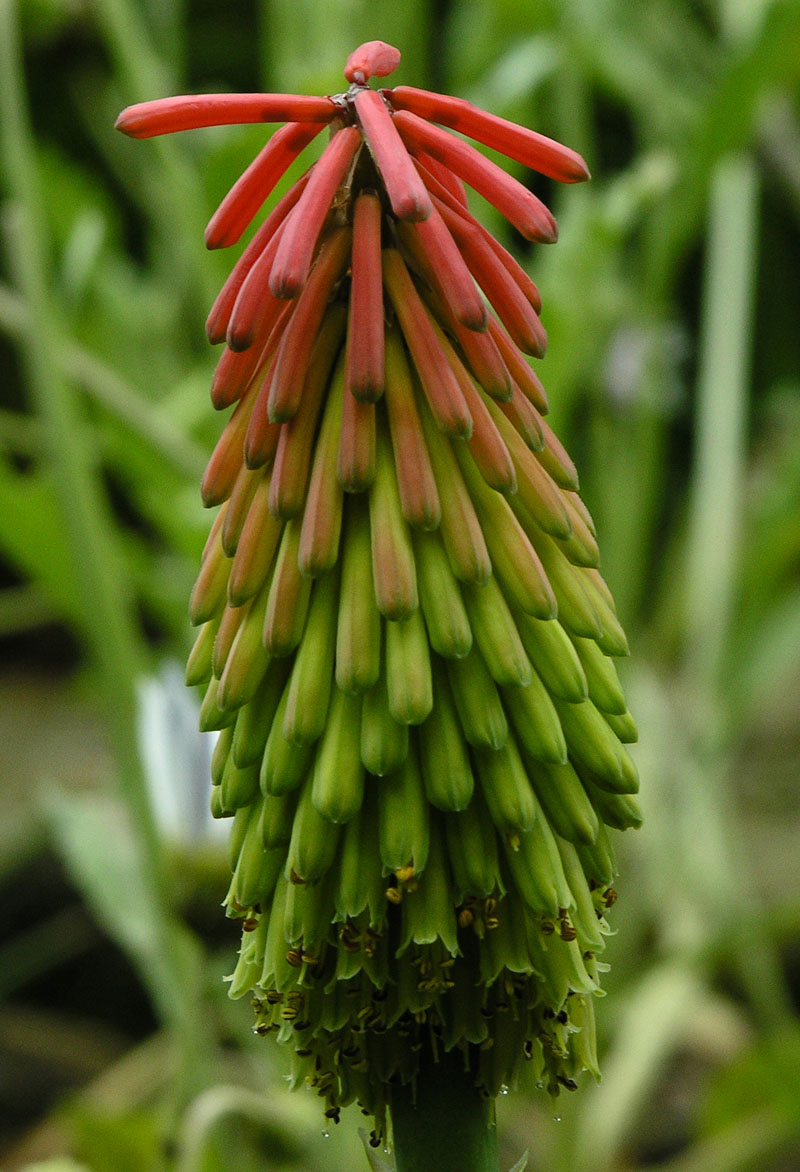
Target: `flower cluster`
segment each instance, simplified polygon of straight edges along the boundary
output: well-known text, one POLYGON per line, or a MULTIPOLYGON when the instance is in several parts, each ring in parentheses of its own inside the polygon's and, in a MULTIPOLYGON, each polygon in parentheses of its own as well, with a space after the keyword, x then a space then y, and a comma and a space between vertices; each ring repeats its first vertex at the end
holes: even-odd
POLYGON ((344 69, 350 89, 333 97, 257 94, 171 98, 131 107, 119 119, 120 130, 137 137, 227 123, 285 121, 227 195, 207 226, 208 247, 235 245, 296 156, 327 126, 329 138, 319 158, 276 204, 247 244, 207 318, 209 341, 225 344, 212 384, 213 404, 234 408, 211 459, 202 487, 205 504, 218 507, 190 605, 199 632, 188 666, 188 683, 205 687, 201 727, 221 730, 213 764, 212 811, 233 819, 228 914, 242 921, 243 937, 230 994, 254 994, 257 1033, 273 1032, 292 1049, 296 1081, 316 1086, 332 1119, 353 1099, 381 1122, 393 1083, 413 1080, 421 1062, 457 1050, 484 1094, 494 1096, 528 1058, 551 1095, 597 1065, 592 1012, 616 865, 607 829, 638 825, 637 773, 625 747, 636 735, 612 662, 628 649, 599 567, 595 529, 579 494, 575 467, 545 421, 547 398, 525 355, 542 356, 546 342, 538 290, 522 268, 470 213, 464 184, 486 197, 529 241, 554 242, 556 222, 538 198, 452 130, 458 131, 556 180, 585 180, 584 161, 558 143, 452 98, 405 86, 377 91, 368 82, 395 70, 400 53, 380 41, 355 50, 344 69))

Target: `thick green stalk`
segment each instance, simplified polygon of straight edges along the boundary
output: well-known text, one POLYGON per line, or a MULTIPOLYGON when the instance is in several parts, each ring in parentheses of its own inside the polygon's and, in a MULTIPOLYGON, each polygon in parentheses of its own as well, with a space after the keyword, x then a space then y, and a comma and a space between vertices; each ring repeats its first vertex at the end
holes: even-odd
POLYGON ((498 1172, 497 1134, 492 1115, 492 1106, 475 1088, 472 1077, 456 1055, 447 1055, 438 1063, 430 1062, 422 1068, 414 1084, 393 1089, 391 1111, 396 1167, 397 1172, 498 1172))

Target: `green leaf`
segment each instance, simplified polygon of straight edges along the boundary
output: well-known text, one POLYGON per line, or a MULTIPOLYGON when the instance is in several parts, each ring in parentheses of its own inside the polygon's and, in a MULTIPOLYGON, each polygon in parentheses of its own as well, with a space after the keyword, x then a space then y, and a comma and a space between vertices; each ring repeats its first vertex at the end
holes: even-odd
POLYGON ((54 842, 98 922, 130 957, 164 1018, 172 1021, 197 1012, 202 999, 195 944, 177 921, 167 924, 155 882, 127 811, 118 801, 99 793, 77 794, 52 786, 42 793, 42 804, 54 842), (188 972, 193 975, 189 983, 181 983, 188 972))
POLYGON ((141 1111, 118 1113, 105 1112, 86 1105, 77 1100, 68 1107, 67 1119, 74 1136, 74 1145, 78 1155, 87 1163, 77 1167, 83 1168, 87 1166, 94 1172, 156 1172, 163 1167, 161 1129, 154 1114, 141 1111))
POLYGON ((800 1133, 800 1098, 797 1093, 797 1079, 800 1068, 800 1025, 776 1033, 760 1036, 746 1052, 719 1071, 713 1080, 705 1103, 700 1112, 699 1123, 701 1136, 711 1135, 757 1111, 769 1108, 788 1123, 793 1123, 800 1133))
POLYGON ((0 549, 16 568, 33 581, 50 599, 64 619, 79 626, 83 624, 83 608, 76 579, 71 569, 73 558, 61 520, 56 491, 51 481, 41 474, 16 472, 9 463, 0 461, 0 549))

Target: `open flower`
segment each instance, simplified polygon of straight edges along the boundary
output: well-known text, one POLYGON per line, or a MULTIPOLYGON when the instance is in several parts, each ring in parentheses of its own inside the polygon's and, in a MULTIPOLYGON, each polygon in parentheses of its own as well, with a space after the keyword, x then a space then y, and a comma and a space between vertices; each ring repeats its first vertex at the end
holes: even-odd
POLYGON ((408 87, 373 90, 369 78, 392 73, 400 53, 379 41, 357 48, 344 69, 351 88, 334 97, 251 94, 170 98, 131 107, 119 117, 119 129, 137 137, 226 123, 285 121, 227 195, 207 226, 209 248, 237 243, 292 161, 327 127, 324 152, 266 216, 237 261, 207 320, 208 338, 225 345, 211 388, 215 407, 233 407, 201 486, 207 506, 219 506, 190 604, 199 632, 188 666, 188 683, 205 687, 202 728, 221 730, 212 768, 214 814, 233 817, 228 913, 244 921, 231 995, 254 995, 257 1033, 273 1033, 293 1050, 295 1078, 317 1087, 329 1118, 354 1099, 377 1118, 377 1138, 391 1089, 443 1052, 458 1051, 485 1096, 494 1096, 528 1058, 551 1095, 597 1067, 592 1016, 616 863, 607 830, 639 824, 636 770, 624 746, 636 736, 612 662, 628 649, 599 567, 594 525, 579 496, 575 467, 545 421, 548 397, 526 358, 545 352, 539 292, 524 270, 469 212, 465 184, 485 196, 531 241, 555 242, 556 222, 540 200, 451 129, 563 182, 587 178, 581 157, 551 140, 455 99, 408 87))

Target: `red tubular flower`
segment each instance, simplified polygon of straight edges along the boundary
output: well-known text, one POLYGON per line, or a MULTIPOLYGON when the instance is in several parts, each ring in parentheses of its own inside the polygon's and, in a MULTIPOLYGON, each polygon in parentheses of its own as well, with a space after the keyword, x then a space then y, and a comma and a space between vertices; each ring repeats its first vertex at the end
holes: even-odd
POLYGON ((528 240, 550 243, 557 239, 557 226, 550 212, 530 191, 464 141, 457 139, 413 114, 401 110, 395 116, 395 123, 411 153, 426 152, 448 167, 458 176, 492 203, 528 240))
POLYGON ((384 319, 381 262, 382 211, 379 197, 375 193, 363 192, 354 201, 353 222, 353 246, 351 268, 351 289, 347 347, 346 376, 347 386, 354 397, 365 401, 377 401, 383 392, 384 382, 384 319))
POLYGON ((257 212, 293 161, 323 128, 313 124, 288 124, 275 134, 225 197, 207 226, 205 238, 208 249, 227 247, 237 243, 257 212))
POLYGON ((449 127, 493 148, 532 169, 562 182, 575 182, 589 179, 589 172, 582 158, 575 152, 553 140, 477 108, 467 101, 407 86, 401 86, 385 92, 394 109, 407 110, 426 120, 449 127))
POLYGON ((200 727, 221 730, 212 765, 212 811, 234 819, 228 915, 242 920, 243 937, 230 995, 256 994, 257 1032, 273 1032, 292 1049, 295 1078, 317 1087, 331 1121, 353 1099, 375 1116, 378 1143, 388 1100, 440 1054, 454 1051, 486 1099, 514 1080, 525 1056, 552 1096, 586 1068, 597 1074, 592 1009, 616 864, 606 828, 638 825, 637 773, 623 745, 636 737, 610 658, 628 651, 602 576, 592 520, 579 498, 576 468, 544 420, 548 398, 525 353, 539 357, 546 346, 539 291, 519 264, 469 213, 466 186, 488 198, 529 240, 555 242, 556 221, 534 194, 452 131, 460 132, 550 177, 569 183, 589 177, 583 161, 568 148, 454 98, 408 87, 372 89, 369 80, 391 74, 401 59, 395 48, 377 40, 358 47, 346 62, 347 92, 331 97, 253 94, 169 98, 124 110, 117 125, 133 138, 240 122, 283 122, 219 206, 206 231, 208 248, 238 242, 289 166, 326 126, 329 137, 319 157, 279 200, 247 244, 208 316, 207 337, 224 346, 210 389, 215 408, 233 407, 201 485, 205 505, 219 506, 190 603, 190 620, 200 627, 186 680, 206 687, 200 727))
POLYGON ((337 107, 330 98, 279 94, 209 94, 180 96, 141 103, 128 107, 120 114, 115 125, 117 129, 133 138, 148 138, 177 131, 223 125, 269 122, 297 122, 328 123, 337 115, 337 107))

